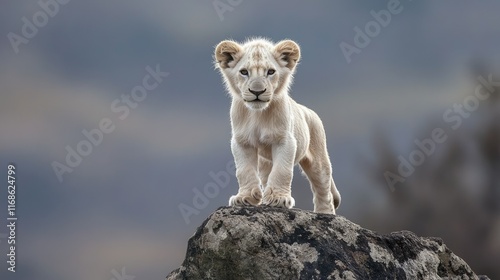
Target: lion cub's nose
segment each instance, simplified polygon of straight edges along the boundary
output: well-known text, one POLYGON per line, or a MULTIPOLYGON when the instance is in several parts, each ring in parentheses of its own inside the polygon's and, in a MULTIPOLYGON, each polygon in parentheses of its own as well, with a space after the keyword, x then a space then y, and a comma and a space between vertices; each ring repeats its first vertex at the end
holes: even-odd
POLYGON ((261 94, 265 92, 267 90, 265 89, 260 91, 256 91, 249 89, 249 91, 257 97, 261 94))

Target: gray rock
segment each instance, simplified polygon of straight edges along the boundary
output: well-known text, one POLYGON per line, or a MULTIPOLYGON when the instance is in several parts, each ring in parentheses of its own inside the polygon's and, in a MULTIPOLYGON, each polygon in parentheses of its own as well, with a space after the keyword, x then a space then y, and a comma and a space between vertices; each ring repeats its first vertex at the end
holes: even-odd
POLYGON ((270 279, 448 279, 489 279, 477 276, 465 261, 454 254, 440 239, 418 237, 408 230, 384 235, 365 229, 341 216, 315 213, 297 209, 285 209, 260 206, 262 207, 221 207, 205 220, 188 243, 186 257, 181 267, 170 273, 166 280, 187 279, 257 279, 261 280, 270 279))

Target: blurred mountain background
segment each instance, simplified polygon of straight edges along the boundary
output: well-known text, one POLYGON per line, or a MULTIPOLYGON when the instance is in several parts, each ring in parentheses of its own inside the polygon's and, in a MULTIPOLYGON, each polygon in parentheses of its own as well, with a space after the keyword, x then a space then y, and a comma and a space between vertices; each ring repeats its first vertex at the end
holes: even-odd
MULTIPOLYGON (((383 233, 405 229, 427 236, 439 236, 458 255, 468 262, 477 274, 485 274, 494 279, 500 278, 500 270, 495 262, 500 254, 499 184, 500 180, 499 101, 497 89, 454 129, 442 118, 445 112, 474 93, 479 78, 500 80, 499 1, 438 1, 308 2, 300 1, 129 1, 69 1, 44 19, 44 8, 50 0, 0 1, 0 119, 0 165, 7 173, 7 164, 13 162, 17 165, 18 210, 18 272, 12 274, 0 269, 0 279, 111 279, 122 269, 139 279, 162 279, 183 260, 188 239, 203 220, 237 191, 237 180, 230 174, 227 188, 219 187, 216 194, 203 201, 192 201, 209 185, 218 184, 214 176, 229 173, 227 165, 231 163, 229 109, 230 102, 212 60, 214 46, 222 40, 230 38, 241 41, 253 36, 263 36, 276 41, 290 37, 301 45, 302 57, 291 93, 294 99, 316 111, 325 124, 336 183, 344 199, 338 213, 363 226, 383 233), (383 175, 388 171, 396 173, 400 156, 407 158, 417 147, 414 140, 429 138, 434 128, 443 128, 447 136, 411 175, 391 188, 383 175), (115 126, 70 173, 65 173, 61 183, 53 170, 53 162, 65 164, 68 146, 74 150, 87 137, 81 132, 96 129, 104 118, 108 118, 115 126), (170 74, 122 119, 112 106, 143 82, 147 65, 170 74), (340 47, 342 42, 355 46, 356 26, 363 30, 374 18, 372 11, 387 10, 390 2, 401 10, 347 61, 340 47), (26 20, 41 25, 30 39, 22 34, 26 20), (185 204, 195 210, 186 220, 179 208, 185 204), (12 33, 24 38, 17 48, 11 43, 12 33)), ((313 210, 312 197, 307 181, 296 171, 292 189, 298 208, 313 210)), ((0 261, 7 261, 6 227, 0 227, 0 261)), ((0 220, 7 222, 6 187, 0 202, 0 220)))

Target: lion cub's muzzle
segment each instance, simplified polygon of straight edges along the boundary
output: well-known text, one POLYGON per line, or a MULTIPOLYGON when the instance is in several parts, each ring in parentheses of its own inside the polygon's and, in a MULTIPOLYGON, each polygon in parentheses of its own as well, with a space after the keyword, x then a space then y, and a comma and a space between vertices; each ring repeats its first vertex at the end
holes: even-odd
POLYGON ((270 101, 271 94, 264 83, 261 78, 256 78, 255 80, 251 81, 249 85, 248 86, 248 90, 244 96, 245 101, 250 102, 266 102, 270 101))
POLYGON ((250 91, 255 97, 256 98, 252 100, 248 100, 248 101, 255 102, 265 102, 270 101, 263 98, 259 98, 260 95, 266 92, 266 89, 260 90, 255 90, 249 89, 249 93, 250 91))

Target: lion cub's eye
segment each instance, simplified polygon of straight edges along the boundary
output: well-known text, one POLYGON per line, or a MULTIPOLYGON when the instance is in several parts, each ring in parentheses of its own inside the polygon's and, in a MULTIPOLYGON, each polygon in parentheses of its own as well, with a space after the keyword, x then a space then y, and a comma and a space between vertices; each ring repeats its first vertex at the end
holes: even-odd
POLYGON ((274 69, 270 69, 267 71, 267 75, 272 75, 276 72, 275 71, 274 69))
POLYGON ((249 75, 248 74, 248 71, 246 69, 242 69, 241 71, 240 69, 240 74, 244 75, 245 76, 249 75))

